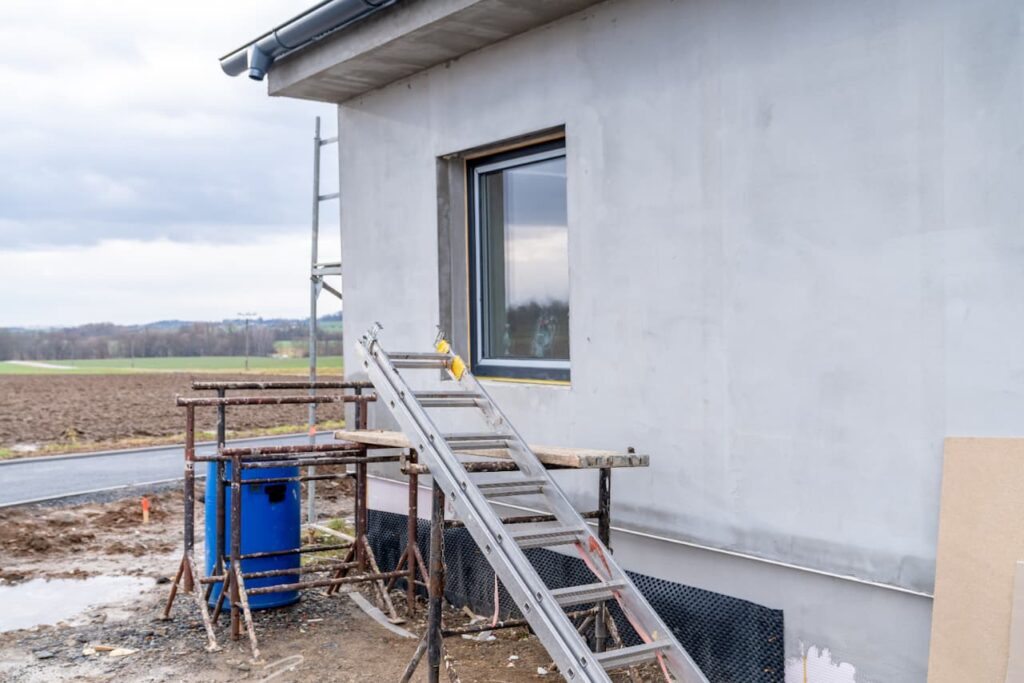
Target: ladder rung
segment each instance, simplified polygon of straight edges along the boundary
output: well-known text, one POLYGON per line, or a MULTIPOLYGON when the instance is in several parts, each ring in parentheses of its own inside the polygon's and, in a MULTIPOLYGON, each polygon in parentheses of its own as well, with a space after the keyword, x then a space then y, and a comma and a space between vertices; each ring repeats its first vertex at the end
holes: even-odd
POLYGON ((334 193, 324 194, 318 197, 319 201, 324 201, 331 200, 339 198, 340 194, 338 191, 334 193))
POLYGON ((511 435, 501 433, 483 432, 481 433, 454 433, 442 434, 442 438, 447 442, 452 443, 456 442, 485 440, 498 438, 503 439, 511 439, 511 435))
POLYGON ((449 448, 453 451, 488 450, 493 449, 504 449, 508 447, 508 439, 492 439, 483 439, 475 441, 465 441, 449 443, 449 448))
POLYGON ((649 643, 616 649, 594 654, 595 657, 605 670, 618 669, 656 660, 658 652, 670 649, 671 641, 655 641, 649 643))
POLYGON ((398 359, 392 360, 392 364, 395 368, 412 369, 445 369, 448 365, 448 359, 398 359))
POLYGON ((530 486, 531 487, 542 486, 546 484, 547 480, 537 479, 521 479, 519 480, 482 483, 478 484, 477 488, 484 491, 501 489, 506 488, 530 486))
POLYGON ((420 405, 425 408, 448 408, 471 407, 477 407, 478 398, 428 398, 426 399, 420 399, 420 405))
MULTIPOLYGON (((413 395, 418 399, 441 399, 448 398, 477 399, 482 398, 482 394, 476 392, 462 391, 412 391, 413 395)), ((493 434, 488 436, 493 438, 493 434)))
POLYGON ((522 531, 511 534, 521 548, 546 547, 553 547, 561 545, 567 545, 575 543, 584 533, 584 529, 573 527, 551 527, 543 529, 535 529, 527 531, 522 531))
POLYGON ((335 266, 321 266, 315 267, 310 274, 314 277, 321 277, 327 275, 342 275, 341 265, 335 266))
POLYGON ((451 357, 447 354, 431 352, 390 352, 387 357, 393 361, 398 360, 447 360, 451 357))
POLYGON ((543 487, 547 482, 543 480, 539 480, 521 479, 522 480, 503 482, 494 482, 478 484, 477 487, 485 497, 492 498, 534 494, 543 492, 543 487))
POLYGON ((515 496, 537 494, 543 492, 543 487, 539 486, 535 486, 530 488, 517 489, 513 490, 498 490, 491 492, 483 492, 486 498, 508 497, 515 496))
POLYGON ((338 136, 320 139, 319 144, 320 146, 324 146, 338 142, 338 136))
POLYGON ((626 585, 621 579, 613 581, 582 585, 552 590, 551 593, 560 606, 568 606, 608 600, 614 597, 614 593, 626 585))

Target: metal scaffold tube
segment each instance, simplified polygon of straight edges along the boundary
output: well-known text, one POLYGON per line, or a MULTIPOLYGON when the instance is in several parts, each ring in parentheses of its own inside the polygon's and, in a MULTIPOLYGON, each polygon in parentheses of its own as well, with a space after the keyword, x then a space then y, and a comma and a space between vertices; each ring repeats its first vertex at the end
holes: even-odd
MULTIPOLYGON (((311 232, 312 230, 311 249, 309 339, 308 355, 309 365, 310 396, 316 396, 315 384, 317 377, 317 302, 319 291, 319 280, 316 270, 318 260, 319 226, 320 144, 320 116, 315 118, 315 128, 313 150, 313 187, 311 232)), ((316 480, 307 481, 307 524, 315 524, 317 520, 315 505, 316 480)), ((316 436, 317 404, 311 402, 308 407, 308 422, 310 445, 315 445, 316 436)), ((311 476, 315 475, 315 466, 310 472, 311 476)))
MULTIPOLYGON (((340 275, 340 260, 332 263, 320 263, 319 258, 319 226, 321 202, 339 198, 339 192, 321 194, 320 172, 321 168, 321 150, 326 144, 337 143, 338 138, 322 139, 321 134, 321 124, 320 117, 315 117, 313 148, 313 179, 311 235, 310 286, 310 311, 308 328, 309 388, 309 396, 314 397, 317 391, 318 342, 318 298, 321 290, 325 289, 341 298, 340 289, 329 285, 323 280, 327 274, 340 275)), ((315 524, 317 520, 316 501, 316 479, 311 479, 306 482, 307 488, 307 507, 306 514, 308 524, 315 524)), ((317 424, 317 403, 310 403, 308 407, 308 425, 310 446, 315 445, 317 424)), ((315 476, 315 467, 310 467, 310 476, 315 476)))

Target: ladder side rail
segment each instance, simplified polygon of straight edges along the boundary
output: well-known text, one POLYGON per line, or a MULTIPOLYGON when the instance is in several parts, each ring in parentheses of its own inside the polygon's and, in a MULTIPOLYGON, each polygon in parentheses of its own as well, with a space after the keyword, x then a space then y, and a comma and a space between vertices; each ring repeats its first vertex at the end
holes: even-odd
POLYGON ((419 438, 414 443, 420 456, 430 468, 432 476, 440 482, 475 541, 561 670, 567 675, 572 672, 572 680, 606 682, 611 680, 558 603, 549 597, 549 591, 523 551, 507 533, 493 509, 473 483, 465 480, 468 475, 449 448, 431 419, 417 403, 411 391, 400 374, 392 370, 386 354, 376 341, 371 339, 367 348, 365 339, 358 346, 364 358, 364 366, 379 393, 403 427, 419 438), (526 578, 530 578, 538 585, 530 586, 526 578), (532 577, 523 576, 527 567, 532 577), (400 403, 405 410, 395 410, 400 403), (535 598, 539 591, 543 599, 535 598))
MULTIPOLYGON (((316 390, 313 386, 317 379, 318 299, 323 278, 318 275, 316 270, 319 257, 319 207, 321 151, 321 121, 318 115, 315 119, 315 131, 313 143, 313 181, 311 227, 310 290, 309 304, 310 308, 308 327, 308 359, 310 388, 308 393, 311 397, 316 395, 316 390)), ((307 524, 315 524, 317 520, 316 499, 316 480, 308 480, 307 485, 306 518, 307 524)), ((316 444, 317 406, 314 402, 309 404, 307 416, 309 440, 311 446, 316 444)), ((316 466, 311 466, 307 469, 309 476, 316 476, 316 466)))
POLYGON ((622 581, 625 587, 617 591, 617 598, 645 632, 642 636, 672 643, 672 647, 664 652, 671 672, 684 683, 707 683, 707 679, 664 622, 642 595, 634 583, 578 512, 525 441, 479 381, 470 371, 466 369, 459 382, 466 382, 470 391, 479 393, 483 398, 481 408, 489 424, 495 428, 499 426, 510 435, 509 455, 531 478, 539 467, 539 474, 549 480, 543 492, 552 512, 561 523, 568 525, 578 524, 586 530, 578 545, 588 566, 607 572, 596 577, 599 581, 622 581))
POLYGON ((489 425, 495 429, 501 429, 507 432, 510 442, 509 455, 512 460, 517 464, 522 472, 531 477, 541 477, 550 479, 550 474, 506 416, 499 409, 493 399, 472 372, 467 369, 459 380, 452 377, 455 382, 468 384, 470 393, 479 393, 482 397, 480 407, 489 425))

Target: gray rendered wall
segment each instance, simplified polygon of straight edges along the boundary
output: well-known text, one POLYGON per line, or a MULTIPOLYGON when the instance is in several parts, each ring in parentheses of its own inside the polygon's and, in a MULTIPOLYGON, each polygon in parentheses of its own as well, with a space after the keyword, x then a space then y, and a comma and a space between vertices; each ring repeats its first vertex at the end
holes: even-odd
MULTIPOLYGON (((437 157, 564 123, 567 139, 570 236, 572 387, 493 384, 494 395, 530 441, 615 448, 631 445, 652 456, 652 468, 615 474, 615 524, 627 529, 856 578, 860 583, 624 534, 620 559, 631 568, 786 609, 787 653, 797 664, 802 651, 830 649, 817 680, 920 681, 925 677, 943 436, 1018 434, 1024 409, 1024 246, 1021 138, 1024 131, 1024 10, 1016 0, 780 1, 615 0, 353 100, 339 107, 347 367, 356 375, 355 338, 374 321, 381 321, 390 347, 425 348, 438 321, 437 157)), ((593 484, 561 476, 566 488, 585 500, 593 484)))

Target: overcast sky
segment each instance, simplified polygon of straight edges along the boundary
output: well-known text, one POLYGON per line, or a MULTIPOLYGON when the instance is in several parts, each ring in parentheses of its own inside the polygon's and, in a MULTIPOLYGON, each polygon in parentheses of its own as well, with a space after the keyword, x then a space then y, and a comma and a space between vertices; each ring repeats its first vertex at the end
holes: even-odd
MULTIPOLYGON (((334 135, 333 106, 267 97, 265 84, 223 75, 216 58, 312 4, 312 0, 181 0, 171 3, 82 0, 2 0, 0 8, 0 186, 0 326, 65 325, 104 321, 134 323, 173 318, 218 320, 246 310, 269 316, 301 317, 307 314, 313 116, 323 117, 326 135, 334 135)), ((325 207, 325 259, 338 249, 335 206, 325 207)), ((334 148, 327 148, 325 188, 336 183, 334 148)))

